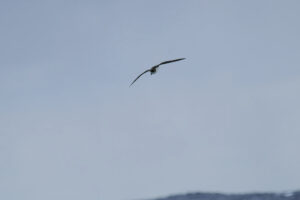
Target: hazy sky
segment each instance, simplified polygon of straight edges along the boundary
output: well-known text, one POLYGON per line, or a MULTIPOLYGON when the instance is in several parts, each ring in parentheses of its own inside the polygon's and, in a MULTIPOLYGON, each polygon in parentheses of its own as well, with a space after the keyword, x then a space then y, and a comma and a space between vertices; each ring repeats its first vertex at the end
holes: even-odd
POLYGON ((282 191, 299 189, 300 185, 300 38, 300 0, 259 0, 237 1, 191 0, 187 1, 171 0, 126 1, 82 0, 67 1, 59 0, 1 0, 0 6, 0 199, 11 200, 83 200, 125 200, 149 198, 192 191, 244 192, 261 191, 282 191), (183 57, 188 59, 161 67, 156 75, 145 75, 129 88, 131 81, 144 70, 162 61, 183 57))

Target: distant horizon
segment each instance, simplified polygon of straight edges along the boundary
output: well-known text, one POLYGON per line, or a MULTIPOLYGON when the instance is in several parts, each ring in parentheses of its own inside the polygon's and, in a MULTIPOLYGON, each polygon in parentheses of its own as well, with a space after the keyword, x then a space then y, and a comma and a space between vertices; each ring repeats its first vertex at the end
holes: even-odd
POLYGON ((296 193, 300 193, 300 190, 294 190, 294 191, 276 192, 254 192, 236 193, 218 192, 191 192, 175 194, 166 195, 161 197, 147 198, 148 200, 153 199, 153 200, 160 199, 167 199, 177 197, 186 196, 209 195, 215 195, 230 196, 234 195, 232 196, 238 195, 236 196, 253 195, 281 195, 287 197, 293 196, 296 193))

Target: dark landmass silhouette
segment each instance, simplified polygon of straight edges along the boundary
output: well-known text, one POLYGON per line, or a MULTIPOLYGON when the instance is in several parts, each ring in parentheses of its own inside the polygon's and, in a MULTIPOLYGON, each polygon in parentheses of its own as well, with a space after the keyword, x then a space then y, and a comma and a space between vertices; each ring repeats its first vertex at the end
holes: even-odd
POLYGON ((191 193, 179 195, 173 195, 161 198, 156 198, 151 200, 300 200, 300 191, 295 191, 293 192, 272 193, 252 193, 236 194, 232 194, 212 193, 191 193))

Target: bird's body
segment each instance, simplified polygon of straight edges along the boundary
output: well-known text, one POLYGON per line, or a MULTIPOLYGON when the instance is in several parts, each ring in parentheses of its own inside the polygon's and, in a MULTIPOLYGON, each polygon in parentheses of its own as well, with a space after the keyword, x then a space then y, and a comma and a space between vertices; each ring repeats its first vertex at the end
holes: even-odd
POLYGON ((130 86, 138 79, 144 74, 148 72, 150 72, 151 75, 157 72, 157 68, 161 65, 166 64, 173 62, 176 62, 184 59, 186 58, 181 58, 179 59, 171 60, 162 62, 159 64, 154 66, 140 74, 131 84, 130 86))
POLYGON ((155 66, 150 69, 150 73, 151 75, 157 72, 157 70, 158 66, 155 66))

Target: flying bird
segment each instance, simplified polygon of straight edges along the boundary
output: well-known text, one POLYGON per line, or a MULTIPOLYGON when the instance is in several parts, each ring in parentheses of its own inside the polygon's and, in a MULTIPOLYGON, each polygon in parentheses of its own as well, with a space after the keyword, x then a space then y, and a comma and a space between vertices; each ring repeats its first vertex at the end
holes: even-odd
POLYGON ((154 66, 140 74, 131 84, 130 86, 136 82, 142 75, 148 72, 152 73, 151 74, 151 75, 157 72, 157 68, 161 65, 170 63, 175 62, 186 59, 184 58, 178 58, 180 59, 171 60, 162 62, 159 64, 154 66))

